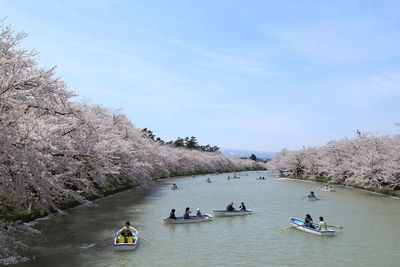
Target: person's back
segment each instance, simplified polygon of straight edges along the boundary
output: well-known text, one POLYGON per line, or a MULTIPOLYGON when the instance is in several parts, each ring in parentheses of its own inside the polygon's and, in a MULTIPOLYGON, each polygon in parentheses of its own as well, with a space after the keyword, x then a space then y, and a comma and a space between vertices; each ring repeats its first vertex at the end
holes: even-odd
POLYGON ((234 211, 233 204, 234 203, 230 203, 226 208, 227 211, 234 211))
POLYGON ((325 222, 323 217, 319 217, 320 222, 319 223, 319 230, 327 230, 327 226, 326 222, 325 222))
POLYGON ((169 219, 177 219, 175 213, 175 209, 172 209, 170 215, 169 214, 169 219))

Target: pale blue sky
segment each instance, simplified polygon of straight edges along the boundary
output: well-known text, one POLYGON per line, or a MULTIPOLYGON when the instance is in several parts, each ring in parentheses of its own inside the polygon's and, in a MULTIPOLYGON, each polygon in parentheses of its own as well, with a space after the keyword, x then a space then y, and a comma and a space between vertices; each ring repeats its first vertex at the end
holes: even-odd
POLYGON ((139 128, 148 127, 165 140, 195 135, 201 143, 231 148, 278 151, 282 148, 296 149, 305 146, 323 145, 330 140, 354 136, 356 130, 381 134, 399 133, 400 128, 392 124, 400 121, 400 1, 283 1, 124 1, 120 0, 100 1, 56 1, 0 0, 0 17, 7 17, 6 24, 11 24, 15 31, 25 31, 29 35, 22 45, 40 52, 40 66, 47 67, 57 65, 56 73, 82 98, 112 108, 121 108, 139 128))

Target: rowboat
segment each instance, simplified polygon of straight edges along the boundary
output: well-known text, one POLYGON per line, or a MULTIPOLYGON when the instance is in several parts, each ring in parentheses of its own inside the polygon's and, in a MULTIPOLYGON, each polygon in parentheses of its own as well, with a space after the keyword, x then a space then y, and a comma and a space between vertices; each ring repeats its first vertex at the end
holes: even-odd
POLYGON ((308 200, 311 201, 315 201, 320 199, 316 197, 311 197, 307 196, 308 200))
POLYGON ((140 243, 138 234, 136 233, 132 233, 132 237, 128 237, 128 243, 124 243, 124 237, 121 237, 120 232, 117 232, 114 239, 114 250, 119 251, 128 251, 135 250, 136 248, 139 244, 140 243))
POLYGON ((212 221, 213 216, 209 214, 203 214, 200 216, 190 216, 190 219, 184 219, 182 215, 182 217, 176 217, 176 219, 171 219, 167 217, 163 219, 165 225, 166 224, 181 224, 194 223, 207 222, 212 221))
POLYGON ((313 224, 316 228, 316 229, 306 226, 304 226, 304 221, 293 217, 290 217, 289 220, 292 225, 296 227, 296 229, 309 233, 318 235, 327 236, 333 236, 335 233, 335 231, 330 229, 326 230, 319 230, 317 225, 313 224))
POLYGON ((247 209, 246 211, 240 211, 234 210, 236 211, 219 210, 213 210, 213 213, 215 217, 232 216, 241 216, 250 215, 252 214, 252 210, 247 209))
POLYGON ((335 189, 334 189, 330 187, 329 188, 327 187, 324 187, 320 188, 320 190, 328 192, 335 192, 335 189))

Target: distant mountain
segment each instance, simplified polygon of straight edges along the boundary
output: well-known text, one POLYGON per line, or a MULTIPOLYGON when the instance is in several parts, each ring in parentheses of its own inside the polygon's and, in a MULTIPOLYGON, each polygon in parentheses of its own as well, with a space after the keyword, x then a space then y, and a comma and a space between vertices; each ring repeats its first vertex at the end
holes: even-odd
POLYGON ((256 155, 257 158, 262 159, 269 159, 273 157, 276 153, 276 152, 259 151, 247 150, 233 149, 221 148, 220 151, 221 152, 226 155, 231 156, 244 157, 248 158, 252 154, 256 155))

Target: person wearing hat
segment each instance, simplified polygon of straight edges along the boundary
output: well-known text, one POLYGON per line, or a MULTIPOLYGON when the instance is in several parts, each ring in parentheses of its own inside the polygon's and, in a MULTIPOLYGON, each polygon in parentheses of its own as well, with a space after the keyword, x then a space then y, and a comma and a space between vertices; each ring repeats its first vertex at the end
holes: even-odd
POLYGON ((201 212, 199 208, 197 208, 196 213, 196 217, 202 217, 202 216, 201 212))

